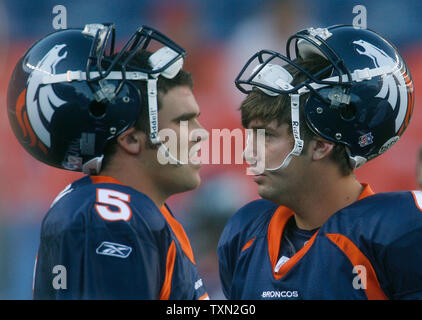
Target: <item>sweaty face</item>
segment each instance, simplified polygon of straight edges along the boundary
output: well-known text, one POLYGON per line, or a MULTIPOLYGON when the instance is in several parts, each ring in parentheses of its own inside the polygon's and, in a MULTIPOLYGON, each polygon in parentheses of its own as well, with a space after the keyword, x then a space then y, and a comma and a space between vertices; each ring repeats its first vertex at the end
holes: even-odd
MULTIPOLYGON (((293 157, 290 163, 286 168, 273 171, 267 169, 278 168, 291 151, 294 145, 294 140, 290 129, 288 125, 284 123, 279 125, 276 119, 266 124, 258 119, 254 119, 248 124, 248 129, 253 129, 253 157, 258 161, 264 161, 266 170, 261 174, 257 174, 252 177, 258 186, 258 192, 261 197, 282 204, 290 192, 300 192, 301 184, 306 183, 306 169, 309 163, 306 157, 302 156, 298 157, 293 157), (259 147, 257 145, 257 129, 265 129, 265 149, 258 153, 259 147), (265 160, 263 159, 262 154, 265 154, 265 160)), ((252 163, 254 159, 244 158, 247 162, 252 163)), ((306 152, 303 150, 302 155, 306 152)))
POLYGON ((178 86, 170 90, 165 94, 160 95, 161 108, 158 114, 159 124, 159 134, 167 149, 175 159, 176 159, 188 164, 181 165, 177 165, 164 157, 165 149, 152 149, 147 151, 147 156, 150 163, 150 173, 158 186, 168 194, 172 194, 191 190, 199 186, 200 182, 199 170, 201 166, 193 163, 189 157, 189 152, 198 141, 190 141, 191 134, 193 130, 206 132, 198 121, 200 110, 191 89, 186 86, 178 86))

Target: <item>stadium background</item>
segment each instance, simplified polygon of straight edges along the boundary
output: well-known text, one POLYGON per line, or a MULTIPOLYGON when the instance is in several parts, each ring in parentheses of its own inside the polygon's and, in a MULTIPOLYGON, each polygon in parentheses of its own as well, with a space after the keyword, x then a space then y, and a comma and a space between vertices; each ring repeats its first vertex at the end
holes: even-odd
MULTIPOLYGON (((188 54, 184 68, 193 73, 195 82, 194 92, 201 108, 201 121, 205 128, 227 128, 231 130, 240 127, 239 103, 242 96, 235 88, 233 81, 246 59, 259 49, 265 48, 284 52, 284 42, 291 33, 306 27, 320 27, 343 23, 351 24, 354 17, 353 6, 364 5, 367 10, 367 25, 392 41, 399 49, 408 63, 417 91, 422 79, 422 63, 419 56, 422 51, 422 1, 402 0, 355 1, 345 0, 285 0, 187 0, 183 1, 145 0, 128 1, 84 0, 60 1, 3 0, 0 4, 0 258, 0 299, 31 299, 32 270, 39 241, 40 225, 43 217, 53 199, 65 186, 80 175, 48 167, 32 159, 17 142, 9 126, 6 108, 7 85, 14 66, 20 57, 33 42, 53 31, 53 6, 64 5, 67 10, 67 27, 82 27, 85 23, 114 22, 117 26, 117 41, 121 43, 142 24, 147 24, 165 33, 187 50, 188 54)), ((168 202, 190 237, 200 271, 212 299, 223 298, 219 284, 216 245, 225 222, 238 208, 256 197, 256 189, 251 177, 246 176, 244 165, 205 165, 202 170, 202 184, 198 190, 175 196, 168 202)), ((390 151, 355 172, 360 180, 371 184, 376 192, 416 189, 417 150, 422 141, 422 112, 418 98, 410 125, 402 138, 390 151)))

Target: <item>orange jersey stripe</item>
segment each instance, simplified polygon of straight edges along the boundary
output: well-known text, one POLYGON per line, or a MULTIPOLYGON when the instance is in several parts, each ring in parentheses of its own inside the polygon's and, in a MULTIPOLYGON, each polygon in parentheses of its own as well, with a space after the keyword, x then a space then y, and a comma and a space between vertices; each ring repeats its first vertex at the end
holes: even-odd
POLYGON ((255 237, 251 239, 243 246, 243 248, 241 249, 241 253, 242 252, 247 249, 251 246, 255 239, 255 237))
POLYGON ((276 265, 279 253, 281 240, 283 231, 288 220, 293 214, 293 211, 283 206, 277 208, 272 217, 268 227, 267 239, 268 243, 268 250, 274 276, 276 279, 280 279, 282 277, 278 277, 274 272, 274 269, 276 265))
POLYGON ((174 241, 172 241, 167 254, 166 265, 166 273, 165 277, 159 297, 160 300, 168 300, 170 296, 171 290, 171 285, 176 255, 176 247, 174 241))
POLYGON ((274 272, 274 265, 273 270, 274 278, 278 280, 285 276, 301 258, 305 255, 312 245, 318 233, 319 232, 315 232, 315 233, 306 244, 284 264, 281 266, 277 273, 274 272))
POLYGON ((279 280, 287 274, 293 267, 306 253, 312 245, 316 237, 317 232, 313 235, 309 241, 280 268, 277 273, 274 271, 277 261, 279 253, 281 240, 284 229, 286 224, 289 219, 293 214, 291 210, 285 207, 281 206, 276 210, 270 222, 268 230, 268 246, 270 259, 272 267, 273 275, 276 280, 279 280))
POLYGON ((122 185, 123 183, 111 177, 105 176, 95 176, 91 175, 90 178, 93 184, 106 183, 111 183, 118 184, 122 185))
POLYGON ((375 193, 367 183, 361 183, 361 184, 364 188, 361 193, 357 201, 361 200, 367 197, 375 194, 375 193))
POLYGON ((165 205, 160 209, 160 210, 164 217, 167 221, 174 233, 180 244, 182 249, 187 257, 190 259, 193 264, 196 264, 194 258, 193 252, 188 238, 182 226, 170 213, 165 205))
POLYGON ((379 283, 374 269, 372 265, 368 259, 359 249, 352 241, 345 236, 341 234, 325 234, 334 244, 338 246, 341 251, 346 255, 354 267, 360 265, 365 267, 367 276, 366 281, 366 288, 364 289, 369 300, 386 300, 388 299, 382 290, 379 283))
MULTIPOLYGON (((308 251, 314 242, 318 232, 313 235, 308 242, 279 269, 277 273, 274 271, 279 254, 281 240, 283 231, 288 220, 295 213, 286 207, 279 206, 271 219, 268 229, 268 235, 267 233, 269 255, 273 271, 273 275, 275 279, 279 280, 287 274, 293 267, 308 251)), ((370 184, 362 183, 363 189, 358 199, 359 200, 375 194, 369 185, 370 184)))
POLYGON ((209 297, 207 293, 206 293, 199 298, 197 299, 200 300, 204 300, 209 299, 209 297))

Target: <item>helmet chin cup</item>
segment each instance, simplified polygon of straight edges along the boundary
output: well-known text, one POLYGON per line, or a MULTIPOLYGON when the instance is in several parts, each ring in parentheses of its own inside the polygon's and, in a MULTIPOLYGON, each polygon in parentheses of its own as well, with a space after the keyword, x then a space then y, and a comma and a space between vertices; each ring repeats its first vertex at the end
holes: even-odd
MULTIPOLYGON (((286 91, 294 87, 291 84, 293 78, 291 74, 285 69, 282 66, 273 64, 258 64, 252 72, 252 81, 266 86, 275 86, 286 91)), ((279 94, 260 86, 260 90, 261 90, 268 95, 272 96, 276 96, 279 94)))
POLYGON ((349 158, 350 164, 352 168, 358 168, 364 165, 367 161, 368 160, 363 157, 358 156, 350 157, 349 155, 349 158))
MULTIPOLYGON (((153 70, 159 69, 163 67, 178 56, 177 52, 168 47, 162 47, 150 56, 149 62, 153 70)), ((153 75, 157 77, 160 75, 168 79, 171 79, 175 77, 183 67, 183 58, 181 55, 175 62, 171 64, 164 70, 161 73, 153 75)))
POLYGON ((82 165, 82 172, 89 175, 97 175, 100 173, 103 159, 104 157, 102 154, 101 156, 93 158, 82 165))

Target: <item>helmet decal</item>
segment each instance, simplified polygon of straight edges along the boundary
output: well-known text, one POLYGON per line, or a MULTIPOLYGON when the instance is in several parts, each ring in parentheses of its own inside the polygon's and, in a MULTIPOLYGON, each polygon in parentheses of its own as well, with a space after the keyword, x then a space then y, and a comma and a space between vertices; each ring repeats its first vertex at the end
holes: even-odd
POLYGON ((26 87, 19 95, 16 102, 16 110, 17 120, 20 127, 22 131, 23 138, 26 139, 29 135, 30 140, 26 142, 30 144, 31 148, 32 147, 34 146, 36 142, 36 138, 31 138, 32 136, 29 132, 31 129, 29 125, 29 128, 26 124, 28 121, 27 113, 25 109, 23 108, 26 106, 25 101, 26 91, 26 87))
POLYGON ((394 66, 396 64, 394 60, 387 55, 384 51, 378 48, 374 45, 366 41, 362 40, 353 41, 353 43, 357 45, 356 50, 359 54, 368 56, 374 63, 374 67, 379 67, 385 65, 390 65, 394 66), (362 51, 359 47, 363 48, 363 50, 362 51))
POLYGON ((38 145, 39 149, 45 154, 49 153, 48 152, 45 146, 39 141, 38 141, 36 136, 30 124, 28 119, 28 115, 25 106, 26 106, 25 99, 27 89, 25 88, 19 95, 16 102, 16 119, 18 124, 22 131, 23 143, 27 144, 28 146, 32 148, 38 145))
MULTIPOLYGON (((395 131, 398 132, 405 118, 408 104, 407 97, 407 89, 405 88, 404 77, 396 71, 395 73, 382 77, 383 84, 379 92, 374 96, 385 100, 388 94, 388 102, 394 111, 398 105, 398 97, 400 94, 400 101, 398 113, 395 122, 395 131), (398 87, 394 78, 396 78, 399 83, 399 87, 398 87)), ((356 45, 356 50, 359 54, 367 56, 373 61, 375 67, 379 67, 387 65, 395 66, 396 62, 383 51, 367 41, 362 40, 352 41, 356 45)))
POLYGON ((43 78, 46 74, 50 75, 56 73, 55 69, 57 64, 68 56, 66 51, 62 55, 58 54, 67 46, 64 44, 61 45, 55 45, 40 61, 36 66, 27 65, 32 71, 28 78, 27 84, 26 99, 28 118, 36 135, 46 147, 51 147, 51 142, 50 133, 44 125, 41 119, 41 115, 49 124, 56 109, 67 102, 58 97, 54 91, 51 84, 42 86, 43 82, 43 78))

